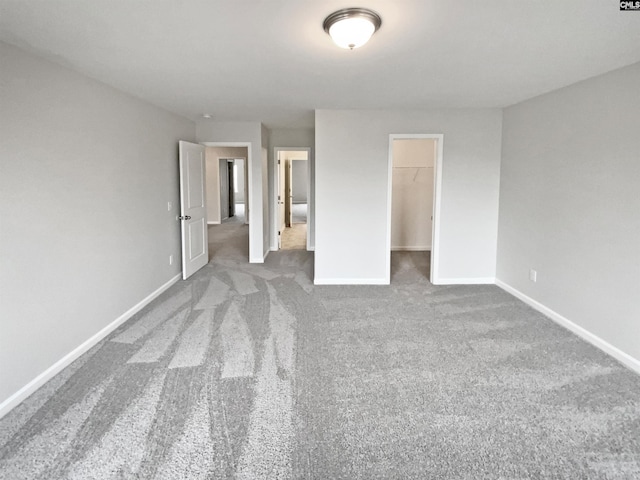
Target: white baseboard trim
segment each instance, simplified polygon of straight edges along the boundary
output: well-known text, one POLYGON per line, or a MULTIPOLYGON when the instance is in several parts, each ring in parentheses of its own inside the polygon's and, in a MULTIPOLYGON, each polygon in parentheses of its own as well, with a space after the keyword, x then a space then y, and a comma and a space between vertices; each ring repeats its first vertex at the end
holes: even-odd
POLYGON ((271 250, 270 248, 265 251, 262 257, 255 257, 250 259, 249 263, 261 264, 264 263, 271 250))
POLYGON ((183 273, 180 273, 168 281, 105 327, 56 362, 0 404, 0 418, 4 417, 8 413, 42 386, 79 357, 102 340, 109 334, 156 298, 174 284, 181 279, 183 273))
POLYGON ((207 224, 210 225, 219 225, 222 223, 219 221, 207 221, 207 224))
POLYGON ((626 353, 594 334, 551 309, 523 293, 500 280, 496 279, 496 285, 514 296, 549 318, 561 326, 567 329, 606 353, 636 373, 640 374, 640 360, 637 359, 626 353))
POLYGON ((375 279, 357 278, 353 279, 343 278, 334 279, 328 278, 314 278, 314 285, 389 285, 389 281, 384 278, 373 278, 375 279))
POLYGON ((431 251, 432 247, 430 246, 392 246, 390 251, 431 251))
MULTIPOLYGON (((280 251, 281 249, 276 248, 278 247, 271 247, 270 250, 272 252, 276 251, 280 251)), ((315 249, 311 248, 305 248, 306 251, 312 251, 315 249)), ((266 259, 266 254, 265 256, 265 261, 266 259)))
POLYGON ((476 285, 495 284, 496 280, 495 277, 477 277, 473 278, 437 278, 431 282, 435 285, 476 285))

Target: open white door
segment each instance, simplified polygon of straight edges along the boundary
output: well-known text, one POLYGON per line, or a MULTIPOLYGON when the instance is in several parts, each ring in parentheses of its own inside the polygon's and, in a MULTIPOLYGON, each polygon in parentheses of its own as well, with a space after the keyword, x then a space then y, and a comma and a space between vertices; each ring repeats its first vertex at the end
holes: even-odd
MULTIPOLYGON (((285 183, 284 170, 285 160, 278 159, 278 249, 281 249, 282 238, 282 234, 285 228, 285 204, 284 200, 285 194, 285 183)), ((277 154, 280 156, 280 153, 277 154)))
POLYGON ((205 187, 205 147, 201 145, 180 141, 179 146, 180 180, 180 191, 182 254, 182 272, 184 280, 208 263, 208 239, 206 218, 205 187))
POLYGON ((286 202, 285 208, 286 216, 286 226, 291 227, 293 226, 292 211, 293 200, 292 189, 292 184, 293 178, 292 173, 293 165, 292 160, 288 160, 285 166, 286 192, 285 200, 286 202))

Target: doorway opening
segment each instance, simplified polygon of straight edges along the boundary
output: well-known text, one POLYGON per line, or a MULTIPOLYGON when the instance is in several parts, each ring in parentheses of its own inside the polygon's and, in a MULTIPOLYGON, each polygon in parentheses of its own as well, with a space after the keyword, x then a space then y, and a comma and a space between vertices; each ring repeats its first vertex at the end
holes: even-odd
POLYGON ((236 223, 247 223, 247 219, 245 213, 245 199, 246 195, 245 180, 245 158, 226 159, 222 158, 219 161, 220 172, 219 175, 220 189, 220 217, 221 223, 231 222, 236 223))
POLYGON ((409 134, 407 135, 390 135, 389 146, 389 171, 387 259, 388 280, 391 281, 391 265, 392 255, 395 269, 412 268, 432 283, 437 283, 438 271, 437 253, 439 234, 439 226, 440 194, 443 134, 409 134))
POLYGON ((309 245, 308 230, 311 200, 310 191, 310 148, 281 148, 277 147, 274 156, 275 163, 274 168, 276 180, 276 188, 274 192, 275 218, 274 230, 277 234, 277 249, 288 250, 307 250, 309 245))
POLYGON ((221 256, 235 257, 250 260, 250 200, 249 167, 250 161, 249 146, 245 144, 204 143, 206 147, 205 155, 207 220, 209 239, 209 254, 212 261, 221 256))

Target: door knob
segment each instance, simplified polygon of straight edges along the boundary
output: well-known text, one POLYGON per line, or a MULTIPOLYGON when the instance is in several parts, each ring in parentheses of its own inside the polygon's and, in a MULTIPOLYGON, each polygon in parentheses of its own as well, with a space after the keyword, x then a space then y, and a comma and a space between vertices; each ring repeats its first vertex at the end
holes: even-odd
POLYGON ((189 215, 185 216, 182 216, 178 217, 180 221, 181 220, 187 220, 191 219, 191 216, 187 216, 189 215))

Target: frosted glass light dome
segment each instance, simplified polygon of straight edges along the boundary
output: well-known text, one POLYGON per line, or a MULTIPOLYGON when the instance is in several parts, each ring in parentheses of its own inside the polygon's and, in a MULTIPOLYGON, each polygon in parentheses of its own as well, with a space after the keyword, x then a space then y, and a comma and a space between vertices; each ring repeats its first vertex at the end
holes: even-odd
POLYGON ((323 23, 323 28, 332 38, 335 43, 341 48, 350 49, 358 48, 366 43, 381 25, 381 18, 374 12, 366 9, 356 8, 350 8, 337 11, 328 16, 323 23))

